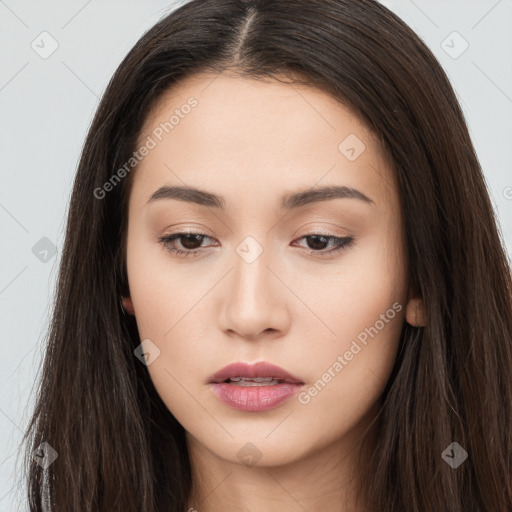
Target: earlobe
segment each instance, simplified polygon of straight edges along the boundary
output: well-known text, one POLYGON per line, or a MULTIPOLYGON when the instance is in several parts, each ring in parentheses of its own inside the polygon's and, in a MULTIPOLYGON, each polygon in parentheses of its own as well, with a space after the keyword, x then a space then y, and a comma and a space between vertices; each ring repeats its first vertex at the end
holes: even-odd
POLYGON ((410 298, 407 305, 406 312, 406 319, 409 324, 413 326, 419 327, 423 327, 427 324, 426 313, 425 315, 423 300, 420 298, 410 298))
POLYGON ((134 309, 132 301, 130 297, 123 297, 122 300, 122 304, 125 310, 132 315, 134 315, 134 309))

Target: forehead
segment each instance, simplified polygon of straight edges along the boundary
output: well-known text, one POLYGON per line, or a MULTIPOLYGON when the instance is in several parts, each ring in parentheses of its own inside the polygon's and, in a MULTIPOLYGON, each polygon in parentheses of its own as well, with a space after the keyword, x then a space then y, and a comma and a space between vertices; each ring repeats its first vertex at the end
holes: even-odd
POLYGON ((263 81, 219 74, 203 74, 190 77, 176 84, 163 95, 148 116, 139 136, 138 148, 151 138, 154 146, 140 162, 134 174, 134 192, 145 202, 157 187, 167 184, 198 187, 229 196, 229 189, 259 198, 260 202, 277 200, 283 193, 314 186, 342 185, 365 190, 377 203, 395 189, 389 158, 378 138, 348 107, 319 89, 299 84, 275 81, 263 81))

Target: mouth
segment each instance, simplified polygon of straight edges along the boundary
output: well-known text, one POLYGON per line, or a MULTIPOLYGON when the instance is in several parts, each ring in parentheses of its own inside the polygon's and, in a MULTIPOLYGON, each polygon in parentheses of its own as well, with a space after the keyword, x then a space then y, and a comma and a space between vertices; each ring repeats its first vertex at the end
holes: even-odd
POLYGON ((275 385, 286 381, 280 379, 276 379, 272 377, 256 377, 251 379, 244 377, 232 377, 222 382, 227 383, 239 386, 268 386, 275 385))
POLYGON ((304 382, 276 365, 264 362, 260 362, 252 365, 244 363, 236 363, 229 365, 210 377, 208 383, 216 397, 224 404, 231 408, 249 412, 260 412, 275 408, 282 404, 296 394, 304 384, 304 382))
POLYGON ((220 370, 209 378, 208 383, 227 383, 240 386, 264 386, 275 385, 283 383, 292 384, 304 384, 304 382, 279 366, 264 361, 253 364, 249 364, 241 362, 234 363, 227 366, 220 370))

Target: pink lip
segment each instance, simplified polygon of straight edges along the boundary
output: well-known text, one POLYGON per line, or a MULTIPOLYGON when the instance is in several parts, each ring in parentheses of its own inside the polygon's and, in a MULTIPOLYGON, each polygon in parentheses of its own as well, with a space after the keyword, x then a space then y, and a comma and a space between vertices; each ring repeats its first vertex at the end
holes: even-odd
POLYGON ((301 380, 286 371, 280 367, 270 363, 263 361, 251 364, 240 362, 233 363, 225 367, 213 375, 208 380, 209 383, 220 383, 232 377, 245 377, 249 378, 260 377, 273 377, 277 379, 285 381, 288 383, 303 384, 301 380))
POLYGON ((251 365, 242 362, 229 365, 211 376, 208 382, 212 390, 219 400, 229 407, 246 411, 259 412, 275 408, 297 393, 305 383, 276 365, 265 362, 261 362, 251 365), (232 377, 245 377, 249 378, 260 377, 272 377, 283 381, 275 385, 241 386, 224 381, 232 377))

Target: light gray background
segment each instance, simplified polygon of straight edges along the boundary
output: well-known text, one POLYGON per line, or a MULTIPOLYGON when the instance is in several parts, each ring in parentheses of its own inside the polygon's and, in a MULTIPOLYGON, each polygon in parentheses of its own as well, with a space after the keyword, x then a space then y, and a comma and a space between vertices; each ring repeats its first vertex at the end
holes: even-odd
MULTIPOLYGON (((39 2, 24 0, 0 0, 0 24, 2 65, 0 71, 0 148, 0 229, 2 244, 0 254, 0 296, 2 355, 0 366, 0 511, 28 510, 24 497, 24 489, 17 479, 21 476, 21 458, 15 466, 18 446, 30 412, 41 359, 63 240, 69 196, 83 141, 100 97, 118 64, 141 35, 177 4, 166 0, 67 0, 39 2), (45 236, 56 246, 56 255, 33 254, 33 248, 45 236), (47 59, 36 53, 51 50, 52 38, 59 46, 47 59), (39 35, 46 30, 51 36, 39 35)), ((488 183, 509 255, 512 249, 512 0, 382 0, 384 4, 401 16, 423 39, 438 58, 455 87, 488 183)))

